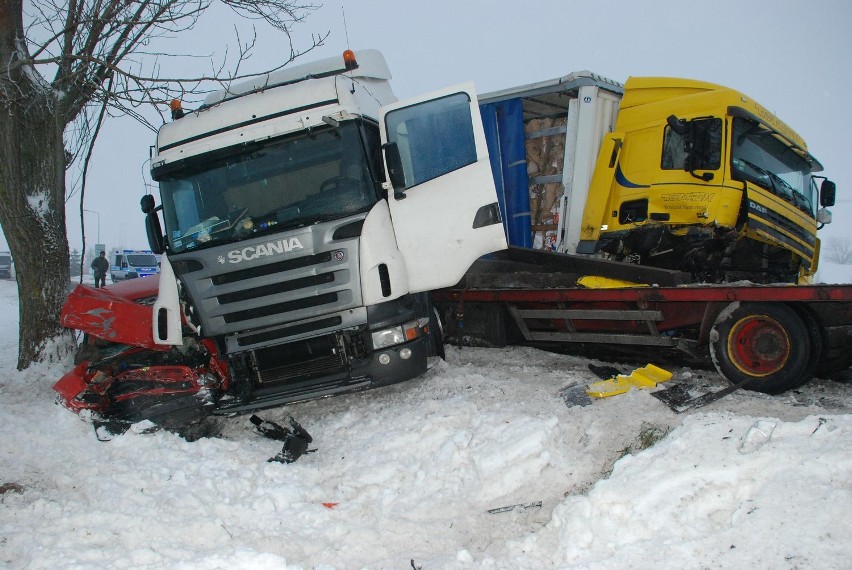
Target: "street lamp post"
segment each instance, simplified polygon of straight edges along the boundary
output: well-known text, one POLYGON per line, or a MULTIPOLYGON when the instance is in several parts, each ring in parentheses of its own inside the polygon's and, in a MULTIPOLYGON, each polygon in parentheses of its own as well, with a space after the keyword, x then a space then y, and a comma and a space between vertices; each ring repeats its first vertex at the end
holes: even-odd
POLYGON ((101 243, 100 238, 100 225, 99 212, 93 210, 85 209, 82 211, 95 214, 97 217, 97 243, 101 243))

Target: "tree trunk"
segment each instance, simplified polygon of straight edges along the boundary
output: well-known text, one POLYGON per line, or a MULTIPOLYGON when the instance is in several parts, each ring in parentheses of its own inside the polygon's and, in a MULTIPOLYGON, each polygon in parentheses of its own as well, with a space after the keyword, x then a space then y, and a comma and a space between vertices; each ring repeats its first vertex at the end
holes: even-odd
POLYGON ((73 345, 72 334, 60 326, 59 316, 70 285, 69 255, 64 206, 65 184, 65 154, 62 123, 53 94, 49 90, 40 93, 36 88, 11 101, 7 99, 0 104, 0 147, 0 222, 15 263, 19 295, 19 350, 17 367, 20 371, 35 362, 52 362, 66 355, 73 345))

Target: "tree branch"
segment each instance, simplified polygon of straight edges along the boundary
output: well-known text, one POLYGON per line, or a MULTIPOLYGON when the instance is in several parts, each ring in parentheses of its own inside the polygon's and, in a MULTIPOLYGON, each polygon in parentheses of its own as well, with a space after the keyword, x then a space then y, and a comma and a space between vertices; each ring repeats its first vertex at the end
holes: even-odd
MULTIPOLYGON (((92 147, 106 116, 128 115, 153 131, 157 130, 154 120, 165 122, 169 101, 177 97, 190 107, 199 103, 210 92, 227 87, 236 81, 257 77, 281 69, 298 57, 322 45, 329 34, 310 35, 310 41, 297 48, 291 30, 319 5, 289 0, 219 0, 242 18, 260 22, 285 35, 289 45, 288 58, 273 69, 254 72, 244 69, 257 44, 257 35, 253 25, 251 38, 244 42, 239 28, 235 25, 236 51, 226 50, 219 59, 207 54, 210 63, 208 72, 185 76, 164 72, 163 63, 198 57, 155 48, 193 29, 212 4, 212 0, 67 0, 29 0, 26 15, 19 0, 0 0, 17 5, 18 14, 26 16, 26 26, 21 18, 18 33, 6 28, 7 37, 25 38, 16 44, 9 42, 0 46, 0 105, 28 106, 33 104, 34 79, 52 74, 51 82, 42 79, 37 86, 42 96, 49 95, 58 126, 64 128, 70 164, 82 158, 82 175, 71 185, 83 192, 92 147)), ((4 32, 4 22, 0 21, 0 38, 4 32)), ((73 187, 66 200, 75 194, 73 187)))

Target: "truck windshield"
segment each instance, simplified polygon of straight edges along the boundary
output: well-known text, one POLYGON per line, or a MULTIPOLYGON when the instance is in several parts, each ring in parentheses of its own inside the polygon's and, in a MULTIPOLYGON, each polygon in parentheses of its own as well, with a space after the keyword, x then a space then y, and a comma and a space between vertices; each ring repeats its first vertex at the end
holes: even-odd
POLYGON ((192 160, 184 168, 159 177, 166 230, 171 250, 176 253, 200 247, 242 240, 266 232, 274 232, 347 216, 368 210, 377 200, 377 191, 368 166, 368 157, 377 156, 378 130, 368 125, 362 130, 359 122, 351 121, 337 126, 301 132, 297 135, 247 145, 236 151, 214 157, 204 155, 192 160))
POLYGON ((741 118, 735 118, 733 123, 732 140, 732 177, 736 180, 747 180, 776 194, 814 217, 816 201, 810 179, 811 166, 803 157, 777 138, 768 130, 755 122, 741 118))
POLYGON ((127 260, 129 265, 135 267, 152 267, 157 265, 157 261, 156 257, 152 254, 127 254, 127 260))

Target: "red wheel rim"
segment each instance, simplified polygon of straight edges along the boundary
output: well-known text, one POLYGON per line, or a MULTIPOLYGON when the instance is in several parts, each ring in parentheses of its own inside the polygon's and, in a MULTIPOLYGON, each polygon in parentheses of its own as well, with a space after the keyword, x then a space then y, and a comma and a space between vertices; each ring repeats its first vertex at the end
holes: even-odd
POLYGON ((742 372, 751 376, 766 376, 777 372, 783 368, 790 356, 792 348, 789 336, 783 326, 771 317, 764 315, 746 317, 738 321, 732 328, 728 337, 728 353, 733 364, 742 372))

